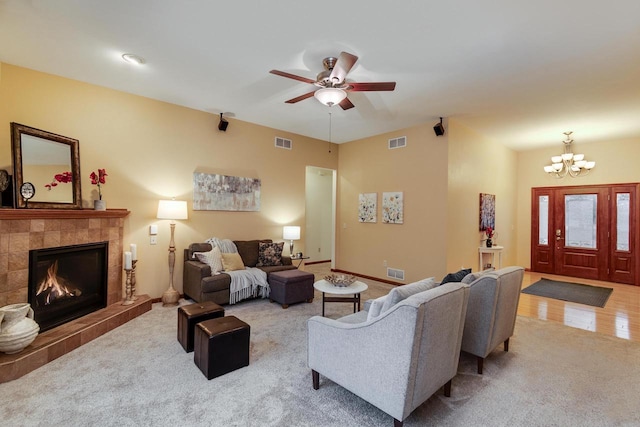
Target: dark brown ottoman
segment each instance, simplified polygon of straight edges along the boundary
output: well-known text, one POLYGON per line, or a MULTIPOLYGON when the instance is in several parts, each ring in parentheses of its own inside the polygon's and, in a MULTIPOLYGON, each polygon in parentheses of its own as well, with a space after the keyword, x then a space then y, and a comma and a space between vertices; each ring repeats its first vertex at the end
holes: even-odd
POLYGON ((305 301, 311 303, 314 297, 314 290, 313 286, 314 280, 314 275, 310 273, 295 269, 269 273, 268 281, 270 286, 270 298, 271 302, 275 301, 281 304, 285 310, 291 304, 305 301))
POLYGON ((234 316, 228 316, 207 320, 197 324, 195 330, 194 362, 205 376, 209 380, 240 368, 249 365, 250 326, 234 316))
POLYGON ((209 301, 205 302, 181 306, 178 309, 178 321, 177 338, 180 343, 187 353, 194 350, 194 329, 196 324, 203 321, 224 316, 224 308, 213 302, 209 301))

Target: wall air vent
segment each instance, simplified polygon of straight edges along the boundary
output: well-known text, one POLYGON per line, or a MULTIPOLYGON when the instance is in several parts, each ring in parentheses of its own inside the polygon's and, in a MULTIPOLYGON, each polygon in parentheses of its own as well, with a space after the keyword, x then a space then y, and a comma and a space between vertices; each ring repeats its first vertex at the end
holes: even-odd
POLYGON ((292 140, 287 139, 279 137, 275 137, 275 147, 280 148, 291 150, 292 148, 292 140))
POLYGON ((401 137, 390 139, 388 141, 388 148, 391 149, 402 148, 406 147, 406 135, 401 137))
POLYGON ((387 277, 392 278, 398 280, 404 280, 404 270, 395 269, 391 268, 387 268, 387 277))

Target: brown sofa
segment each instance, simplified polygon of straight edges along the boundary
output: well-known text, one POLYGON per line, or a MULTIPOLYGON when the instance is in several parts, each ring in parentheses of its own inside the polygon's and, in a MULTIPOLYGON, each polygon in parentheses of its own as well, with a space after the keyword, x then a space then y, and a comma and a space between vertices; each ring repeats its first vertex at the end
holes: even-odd
MULTIPOLYGON (((222 273, 212 276, 210 266, 201 262, 193 256, 194 252, 209 252, 213 247, 208 243, 192 243, 184 252, 183 287, 184 296, 190 298, 197 302, 212 301, 221 305, 229 303, 231 279, 228 274, 222 273)), ((289 256, 282 256, 283 266, 266 266, 256 267, 259 253, 259 242, 272 243, 268 238, 262 240, 234 241, 245 266, 259 268, 267 273, 286 270, 296 269, 289 256)))

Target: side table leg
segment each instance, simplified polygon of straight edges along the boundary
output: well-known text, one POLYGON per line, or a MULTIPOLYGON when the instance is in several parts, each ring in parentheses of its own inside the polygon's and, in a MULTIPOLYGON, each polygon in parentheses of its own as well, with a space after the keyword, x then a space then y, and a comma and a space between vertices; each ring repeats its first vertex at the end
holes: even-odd
POLYGON ((322 296, 322 315, 324 318, 325 314, 325 294, 323 291, 322 296))

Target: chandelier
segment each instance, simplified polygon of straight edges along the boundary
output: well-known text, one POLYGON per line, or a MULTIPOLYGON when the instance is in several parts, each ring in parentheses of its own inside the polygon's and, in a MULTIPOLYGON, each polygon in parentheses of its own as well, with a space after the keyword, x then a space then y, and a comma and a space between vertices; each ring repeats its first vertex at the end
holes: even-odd
POLYGON ((544 166, 544 171, 555 178, 563 178, 568 174, 572 177, 586 176, 595 166, 595 162, 585 160, 583 154, 573 154, 571 150, 571 145, 573 141, 571 137, 572 131, 562 133, 566 136, 563 142, 564 146, 564 153, 560 155, 551 157, 552 164, 550 165, 544 166))

